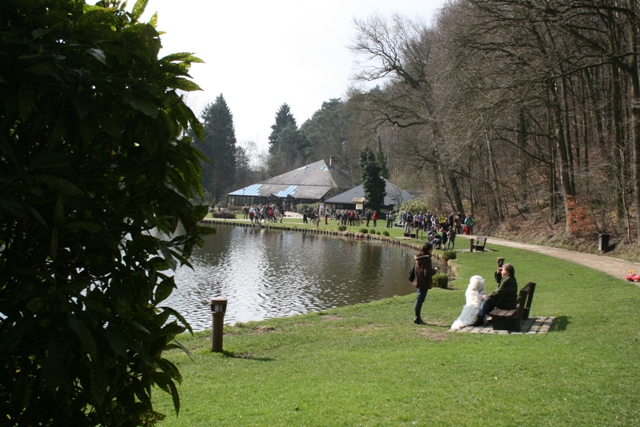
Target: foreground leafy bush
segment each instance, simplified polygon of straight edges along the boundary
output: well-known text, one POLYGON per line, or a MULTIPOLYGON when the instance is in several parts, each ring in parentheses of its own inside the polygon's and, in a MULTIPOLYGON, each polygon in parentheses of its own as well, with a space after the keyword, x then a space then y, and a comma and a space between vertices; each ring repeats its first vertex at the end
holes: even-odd
POLYGON ((359 228, 359 232, 363 234, 368 234, 369 231, 365 228, 361 228, 360 230, 359 228))
POLYGON ((433 277, 433 283, 435 287, 446 289, 448 287, 448 283, 449 279, 447 274, 445 273, 436 273, 433 277))
POLYGON ((369 229, 369 233, 374 235, 376 234, 376 230, 374 229, 369 229))
POLYGON ((345 225, 339 225, 338 227, 338 231, 345 231, 347 230, 347 226, 345 225))
POLYGON ((388 231, 384 231, 383 230, 382 235, 387 236, 389 236, 389 232, 388 231))
POLYGON ((199 89, 187 78, 190 64, 198 60, 187 53, 158 58, 161 43, 154 25, 138 22, 147 1, 140 0, 129 13, 118 0, 100 1, 95 7, 76 0, 0 1, 0 100, 0 312, 0 425, 137 426, 163 417, 152 410, 151 391, 159 388, 171 394, 177 411, 180 404, 175 384, 182 380, 176 366, 162 356, 166 349, 175 348, 174 337, 189 327, 177 311, 161 305, 175 287, 173 276, 164 272, 186 263, 193 247, 202 243, 199 221, 206 213, 206 207, 194 207, 188 199, 200 195, 200 155, 185 133, 189 124, 202 140, 202 126, 177 92, 199 89))

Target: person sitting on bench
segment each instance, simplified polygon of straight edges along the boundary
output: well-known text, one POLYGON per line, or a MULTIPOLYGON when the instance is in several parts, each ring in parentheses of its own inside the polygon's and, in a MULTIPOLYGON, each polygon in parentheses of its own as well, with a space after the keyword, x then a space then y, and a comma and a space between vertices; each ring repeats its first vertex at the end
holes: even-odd
POLYGON ((489 295, 485 295, 480 307, 477 319, 474 326, 482 326, 484 323, 485 316, 495 308, 508 309, 515 309, 517 304, 518 292, 517 284, 514 267, 510 264, 505 264, 499 268, 495 275, 496 280, 499 284, 495 291, 489 295))

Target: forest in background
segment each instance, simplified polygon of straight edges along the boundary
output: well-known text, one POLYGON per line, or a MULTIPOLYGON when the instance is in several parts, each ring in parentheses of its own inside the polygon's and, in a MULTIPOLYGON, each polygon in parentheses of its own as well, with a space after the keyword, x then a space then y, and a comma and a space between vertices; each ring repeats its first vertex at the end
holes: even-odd
MULTIPOLYGON (((342 168, 359 177, 359 152, 365 147, 380 148, 386 157, 389 179, 403 188, 424 191, 428 204, 436 210, 472 213, 487 227, 535 221, 550 234, 558 232, 566 236, 591 239, 599 233, 607 233, 626 243, 638 244, 638 215, 640 180, 640 81, 638 71, 638 0, 457 0, 447 3, 431 24, 397 15, 389 17, 372 16, 353 21, 357 32, 350 47, 359 65, 346 100, 330 99, 299 128, 286 103, 278 110, 269 140, 269 150, 256 167, 250 168, 248 160, 237 164, 246 168, 228 188, 232 190, 312 161, 334 157, 342 168)), ((241 159, 251 157, 246 148, 236 148, 241 159)))

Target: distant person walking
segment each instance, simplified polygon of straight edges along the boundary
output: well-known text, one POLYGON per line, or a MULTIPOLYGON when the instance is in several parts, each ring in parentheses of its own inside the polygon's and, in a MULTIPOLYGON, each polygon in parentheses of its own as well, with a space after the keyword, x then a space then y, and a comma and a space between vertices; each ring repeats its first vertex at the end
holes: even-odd
POLYGON ((455 227, 450 227, 447 233, 448 240, 447 244, 447 248, 450 249, 454 249, 455 245, 455 241, 456 235, 455 227))
POLYGON ((391 211, 387 213, 386 218, 386 228, 393 228, 393 225, 394 215, 393 211, 391 211))

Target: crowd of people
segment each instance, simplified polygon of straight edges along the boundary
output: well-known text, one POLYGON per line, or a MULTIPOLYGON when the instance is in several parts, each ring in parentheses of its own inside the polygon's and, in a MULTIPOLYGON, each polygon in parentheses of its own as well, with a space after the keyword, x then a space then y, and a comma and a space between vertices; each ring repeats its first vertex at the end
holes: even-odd
MULTIPOLYGON (((386 214, 386 228, 392 228, 396 226, 402 227, 407 234, 413 231, 424 231, 429 243, 436 249, 454 249, 456 236, 463 233, 469 235, 474 233, 475 221, 473 214, 467 215, 459 213, 442 214, 438 215, 430 211, 413 213, 407 210, 401 212, 392 210, 386 214)), ((327 225, 329 219, 337 221, 341 225, 355 226, 361 224, 376 227, 381 215, 375 210, 368 209, 364 211, 349 209, 338 210, 334 208, 325 210, 321 207, 311 208, 306 206, 302 211, 302 222, 306 224, 312 221, 318 226, 322 219, 327 225)), ((296 206, 292 204, 288 205, 283 201, 282 205, 270 204, 249 206, 245 205, 242 209, 244 219, 248 219, 252 222, 282 221, 287 211, 295 212, 296 206)))
POLYGON ((405 233, 409 233, 413 230, 424 231, 429 242, 437 249, 453 249, 455 246, 455 239, 457 234, 473 234, 475 219, 473 215, 465 215, 461 213, 452 213, 448 215, 443 214, 437 215, 430 211, 424 212, 419 212, 415 215, 410 211, 403 211, 400 215, 399 225, 405 229, 405 233))
MULTIPOLYGON (((242 209, 243 219, 249 219, 251 223, 262 221, 264 222, 271 221, 279 221, 281 222, 285 215, 287 206, 284 202, 279 208, 276 204, 264 205, 258 205, 252 206, 244 205, 242 209)), ((291 206, 292 210, 293 206, 291 206)))

